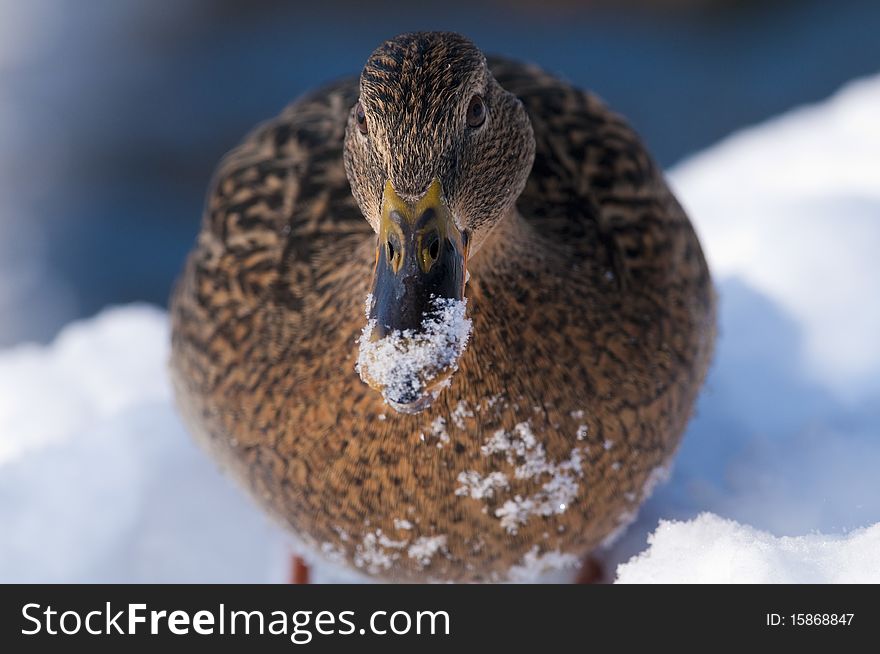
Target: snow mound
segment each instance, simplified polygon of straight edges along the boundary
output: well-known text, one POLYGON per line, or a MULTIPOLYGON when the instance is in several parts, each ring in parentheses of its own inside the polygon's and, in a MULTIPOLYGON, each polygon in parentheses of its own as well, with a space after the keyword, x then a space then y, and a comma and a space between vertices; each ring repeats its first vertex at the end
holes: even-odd
POLYGON ((706 513, 688 522, 661 521, 659 527, 649 539, 650 549, 617 568, 617 583, 880 583, 880 523, 840 536, 815 534, 799 537, 779 537, 706 513))
MULTIPOLYGON (((369 320, 359 339, 359 354, 356 368, 363 381, 381 390, 386 403, 399 410, 399 404, 410 404, 405 398, 420 398, 428 388, 435 398, 444 384, 431 385, 440 376, 456 369, 458 360, 466 347, 472 324, 466 316, 466 300, 435 297, 432 302, 431 310, 425 317, 420 331, 408 330, 397 330, 380 339, 373 339, 373 332, 376 326, 376 320, 369 320)), ((368 296, 365 307, 369 318, 369 307, 372 297, 368 296)))
POLYGON ((163 368, 167 355, 164 343, 168 338, 164 312, 146 306, 109 312, 88 323, 76 323, 63 330, 50 348, 34 345, 22 345, 4 352, 0 362, 0 466, 20 458, 29 452, 63 441, 66 435, 89 430, 94 424, 113 417, 135 406, 153 403, 166 404, 170 401, 170 392, 165 380, 163 368))
POLYGON ((174 411, 166 371, 169 335, 166 316, 161 310, 142 305, 106 311, 91 320, 70 324, 50 346, 23 345, 0 353, 0 582, 252 582, 285 579, 288 552, 282 534, 260 515, 193 445, 174 411))
POLYGON ((850 83, 827 101, 795 110, 757 126, 735 133, 717 145, 676 166, 670 177, 671 185, 696 223, 715 278, 736 277, 761 292, 797 320, 804 333, 804 373, 844 398, 857 399, 880 392, 876 371, 880 366, 880 306, 877 289, 878 274, 876 250, 880 240, 880 142, 880 78, 874 77, 850 83))

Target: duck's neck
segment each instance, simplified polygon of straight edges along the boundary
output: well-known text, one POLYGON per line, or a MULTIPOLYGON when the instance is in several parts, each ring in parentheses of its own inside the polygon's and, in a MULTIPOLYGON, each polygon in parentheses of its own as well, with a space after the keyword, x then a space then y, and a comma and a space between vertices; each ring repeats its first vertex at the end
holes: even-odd
POLYGON ((503 267, 505 261, 509 262, 517 260, 519 255, 529 253, 534 254, 534 250, 537 245, 534 230, 514 206, 490 230, 477 244, 477 249, 472 250, 468 265, 470 272, 474 274, 486 274, 503 267))

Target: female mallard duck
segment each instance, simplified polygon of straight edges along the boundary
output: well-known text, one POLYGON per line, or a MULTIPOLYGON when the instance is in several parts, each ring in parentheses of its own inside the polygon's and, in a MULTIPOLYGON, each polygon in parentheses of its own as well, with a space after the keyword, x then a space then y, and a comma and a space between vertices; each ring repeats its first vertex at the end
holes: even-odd
POLYGON ((369 58, 359 80, 344 80, 301 98, 253 133, 219 165, 196 246, 173 296, 173 375, 177 398, 189 427, 208 450, 314 553, 384 579, 465 581, 514 579, 577 561, 626 524, 677 447, 707 369, 714 336, 714 301, 709 271, 690 223, 640 141, 627 124, 594 97, 527 65, 485 57, 469 40, 452 33, 417 33, 386 41, 369 58))

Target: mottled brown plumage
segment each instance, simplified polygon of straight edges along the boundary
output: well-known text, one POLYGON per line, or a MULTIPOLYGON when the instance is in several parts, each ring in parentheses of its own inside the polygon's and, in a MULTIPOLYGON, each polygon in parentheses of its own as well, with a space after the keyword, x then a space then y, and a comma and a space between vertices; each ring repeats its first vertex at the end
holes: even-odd
POLYGON ((399 36, 374 52, 360 80, 344 80, 298 99, 277 118, 259 127, 218 166, 202 227, 172 301, 174 386, 185 421, 201 443, 314 553, 384 579, 488 581, 516 578, 526 568, 560 566, 583 556, 627 522, 678 445, 708 365, 714 336, 714 302, 710 276, 694 231, 642 144, 627 124, 595 98, 531 66, 483 56, 462 37, 437 33, 399 36), (443 181, 451 206, 481 247, 471 258, 466 294, 473 335, 449 386, 423 414, 396 414, 355 373, 357 347, 377 244, 370 222, 377 215, 384 179, 392 178, 400 194, 420 194, 435 175, 443 181), (483 133, 465 131, 463 109, 473 93, 485 94, 489 115, 483 133), (370 136, 353 144, 354 107, 360 97, 366 112, 370 136), (532 159, 534 163, 520 195, 518 170, 532 159))

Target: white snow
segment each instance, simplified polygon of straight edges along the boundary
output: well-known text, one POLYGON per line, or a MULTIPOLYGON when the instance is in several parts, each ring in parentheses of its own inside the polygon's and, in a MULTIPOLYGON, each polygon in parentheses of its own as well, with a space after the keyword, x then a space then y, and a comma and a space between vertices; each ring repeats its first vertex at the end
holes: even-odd
MULTIPOLYGON (((851 84, 834 97, 735 135, 670 171, 670 178, 700 233, 719 288, 720 332, 715 363, 668 482, 658 487, 633 525, 602 554, 610 573, 620 564, 619 581, 879 581, 880 499, 876 477, 880 456, 880 256, 880 120, 880 76, 851 84)), ((288 576, 289 541, 192 444, 174 410, 166 375, 168 331, 165 315, 157 309, 131 305, 67 327, 50 346, 20 345, 0 352, 0 582, 189 581, 284 581, 288 576)), ((460 501, 513 502, 509 516, 517 516, 514 489, 521 476, 563 481, 546 493, 556 502, 570 484, 580 485, 580 458, 548 459, 540 442, 514 430, 487 441, 485 451, 509 469, 492 480, 479 471, 459 471, 460 501)), ((402 518, 392 538, 378 532, 354 537, 362 566, 379 570, 410 553, 421 535, 404 527, 402 518)), ((564 553, 533 549, 510 574, 522 580, 577 563, 564 553)), ((463 348, 469 325, 460 306, 457 319, 441 321, 443 356, 463 348)), ((461 406, 442 428, 473 429, 477 407, 461 406)), ((439 541, 425 541, 414 550, 418 562, 444 551, 439 541)), ((328 558, 339 558, 339 549, 328 543, 319 546, 328 558)), ((315 580, 337 578, 318 568, 315 580)), ((647 485, 653 488, 666 472, 657 472, 647 485)), ((627 512, 618 518, 622 526, 634 517, 627 512)), ((0 331, 11 317, 0 313, 0 331)))
POLYGON ((662 521, 649 540, 651 548, 617 569, 619 583, 880 583, 880 523, 868 528, 855 530, 844 536, 814 534, 798 537, 779 537, 708 513, 686 522, 662 521))
MULTIPOLYGON (((512 431, 496 430, 481 448, 481 454, 486 458, 500 453, 513 472, 512 479, 523 480, 540 479, 543 483, 537 491, 528 496, 513 493, 494 512, 500 523, 510 534, 516 534, 519 527, 535 516, 546 516, 563 513, 580 492, 580 484, 577 479, 582 475, 582 453, 580 448, 572 448, 568 459, 555 462, 549 461, 543 445, 536 439, 529 422, 525 421, 515 425, 512 431)), ((485 476, 474 470, 460 471, 457 479, 460 485, 456 490, 456 495, 469 497, 477 500, 490 499, 510 487, 509 476, 497 470, 485 476)))
POLYGON ((395 529, 402 530, 413 530, 413 525, 410 521, 403 519, 396 518, 394 521, 394 525, 395 529))
POLYGON ((173 407, 167 378, 168 330, 165 314, 151 307, 133 306, 104 312, 93 319, 68 326, 49 347, 22 345, 0 353, 0 582, 167 581, 267 581, 287 578, 288 549, 284 537, 222 476, 186 434, 173 407))
POLYGON ((450 417, 454 426, 460 430, 467 429, 466 420, 474 418, 474 412, 470 409, 466 400, 459 400, 450 417))
MULTIPOLYGON (((435 442, 437 447, 441 447, 450 441, 450 437, 446 428, 447 424, 445 419, 441 416, 437 416, 432 422, 428 430, 435 442)), ((423 436, 422 440, 425 440, 423 436)))
POLYGON ((461 486, 455 490, 456 495, 463 496, 467 496, 479 500, 493 497, 496 491, 508 488, 509 484, 507 477, 504 473, 497 471, 492 472, 484 476, 478 472, 473 470, 467 470, 459 473, 457 480, 461 486))
POLYGON ((802 334, 802 371, 843 398, 857 400, 880 393, 877 373, 880 363, 880 304, 878 300, 877 249, 880 244, 880 153, 880 81, 875 77, 851 83, 825 103, 797 109, 754 128, 734 134, 716 146, 678 165, 669 177, 673 187, 696 223, 716 277, 735 278, 763 295, 796 322, 802 334))
POLYGON ((429 565, 436 554, 445 548, 447 539, 446 535, 439 535, 430 537, 419 537, 408 547, 407 552, 409 558, 415 559, 419 564, 423 568, 429 565))
POLYGON ((407 544, 407 540, 393 540, 383 533, 381 529, 377 529, 375 532, 367 533, 362 540, 356 547, 354 558, 354 562, 357 567, 364 569, 371 574, 378 574, 391 568, 401 556, 400 552, 407 544))
POLYGON ((564 581, 566 577, 559 577, 557 572, 576 569, 580 562, 577 557, 570 554, 560 552, 556 550, 539 553, 539 548, 536 544, 523 558, 520 562, 512 567, 509 572, 509 581, 520 583, 531 583, 547 579, 550 574, 555 580, 564 581))
MULTIPOLYGON (((383 397, 394 407, 394 400, 412 393, 418 396, 439 376, 450 369, 457 370, 457 363, 466 346, 471 331, 471 322, 466 316, 466 300, 435 297, 432 302, 431 311, 423 320, 421 330, 396 330, 382 338, 373 339, 373 332, 376 327, 376 321, 371 319, 363 329, 359 342, 359 354, 356 368, 362 379, 367 383, 382 390, 383 397)), ((369 295, 366 301, 367 314, 372 303, 369 295)))

